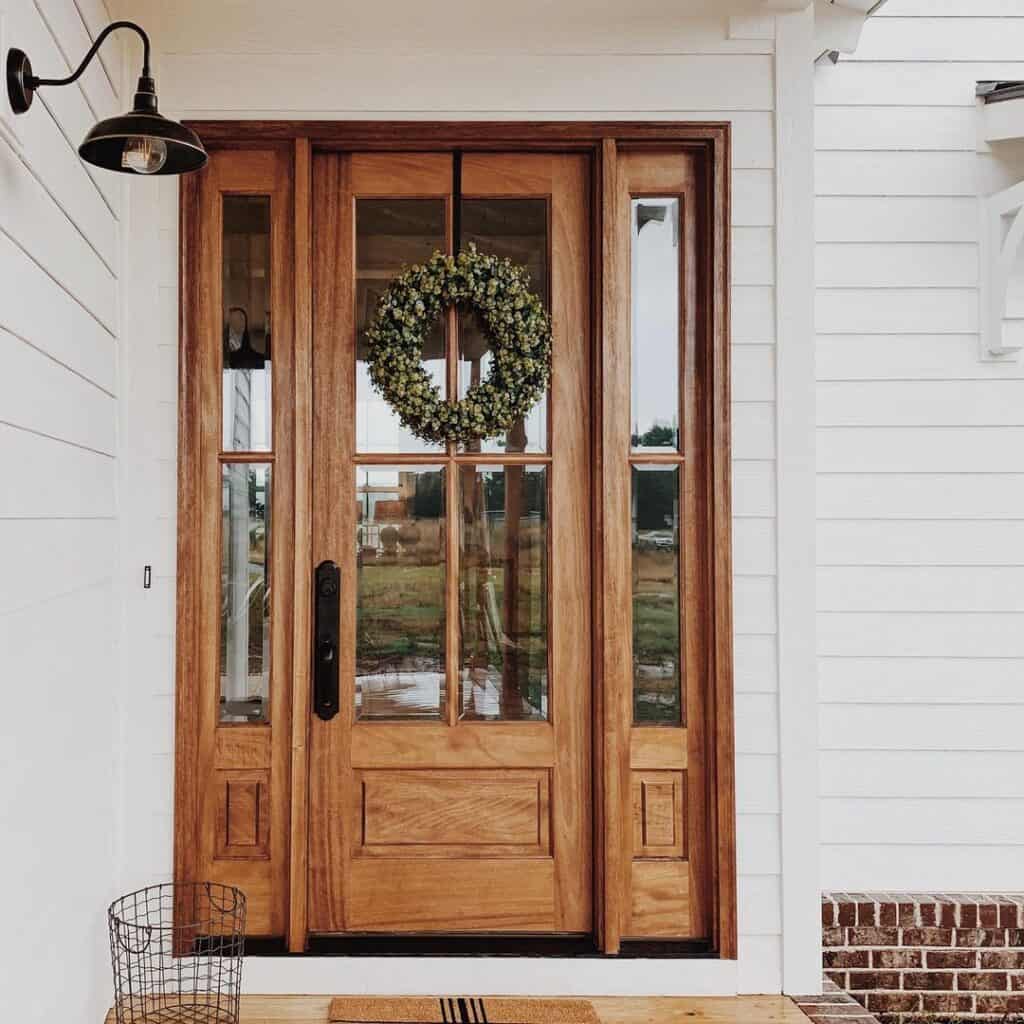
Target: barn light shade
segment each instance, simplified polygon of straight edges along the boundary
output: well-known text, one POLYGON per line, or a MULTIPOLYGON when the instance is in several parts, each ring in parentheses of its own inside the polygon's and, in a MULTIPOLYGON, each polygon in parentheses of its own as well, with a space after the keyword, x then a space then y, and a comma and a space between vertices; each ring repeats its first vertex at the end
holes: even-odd
POLYGON ((7 54, 6 72, 8 95, 13 113, 22 115, 30 108, 36 90, 42 87, 57 87, 72 84, 80 77, 108 35, 117 29, 126 28, 134 31, 142 38, 144 50, 142 71, 137 84, 132 110, 125 114, 100 121, 89 131, 78 150, 82 159, 98 167, 123 173, 176 175, 197 170, 207 162, 207 154, 197 135, 185 126, 159 114, 155 84, 150 72, 150 45, 148 37, 139 25, 126 21, 117 21, 110 24, 99 34, 79 66, 70 76, 60 79, 43 79, 34 75, 28 55, 14 47, 7 54))

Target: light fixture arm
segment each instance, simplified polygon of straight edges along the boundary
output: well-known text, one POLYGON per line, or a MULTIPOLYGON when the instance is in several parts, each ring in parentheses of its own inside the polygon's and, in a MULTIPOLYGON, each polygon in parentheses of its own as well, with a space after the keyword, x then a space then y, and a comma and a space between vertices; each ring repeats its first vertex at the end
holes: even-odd
POLYGON ((104 28, 97 37, 76 70, 70 76, 59 79, 45 79, 34 76, 30 76, 27 84, 34 89, 43 86, 64 86, 74 83, 83 73, 105 40, 113 31, 124 28, 132 30, 139 35, 143 43, 143 65, 140 77, 147 79, 151 79, 150 66, 150 58, 151 46, 147 33, 137 24, 130 21, 122 20, 113 22, 104 28))

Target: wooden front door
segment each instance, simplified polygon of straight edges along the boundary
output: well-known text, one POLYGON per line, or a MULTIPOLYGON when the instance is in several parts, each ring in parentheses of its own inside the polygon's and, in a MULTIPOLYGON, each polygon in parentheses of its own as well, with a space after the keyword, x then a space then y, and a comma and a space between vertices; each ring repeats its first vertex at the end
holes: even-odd
MULTIPOLYGON (((314 153, 312 172, 312 549, 314 565, 329 559, 338 565, 338 714, 310 719, 308 925, 311 933, 588 933, 592 930, 591 635, 591 492, 589 164, 584 154, 314 153), (533 287, 547 302, 553 321, 553 379, 548 397, 504 437, 463 447, 428 445, 407 432, 368 381, 364 332, 383 288, 403 267, 471 243, 529 268, 533 287)), ((457 395, 487 372, 492 353, 475 317, 453 309, 425 343, 424 359, 443 393, 457 395)))

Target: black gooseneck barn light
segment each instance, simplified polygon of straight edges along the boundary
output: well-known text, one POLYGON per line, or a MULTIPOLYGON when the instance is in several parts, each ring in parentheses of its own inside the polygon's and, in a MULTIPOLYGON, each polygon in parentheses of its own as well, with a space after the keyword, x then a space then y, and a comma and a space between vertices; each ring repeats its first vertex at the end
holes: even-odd
POLYGON ((41 87, 57 87, 72 84, 80 77, 108 35, 120 28, 132 29, 141 37, 144 49, 143 66, 130 112, 100 121, 89 132, 77 150, 82 159, 98 167, 119 172, 143 174, 181 174, 197 170, 207 162, 207 154, 197 135, 186 127, 159 114, 154 81, 150 72, 150 44, 147 34, 139 25, 129 21, 115 21, 102 30, 76 70, 66 78, 46 79, 35 76, 28 57, 21 49, 9 49, 6 66, 7 88, 11 106, 15 114, 24 114, 30 107, 36 90, 41 87))

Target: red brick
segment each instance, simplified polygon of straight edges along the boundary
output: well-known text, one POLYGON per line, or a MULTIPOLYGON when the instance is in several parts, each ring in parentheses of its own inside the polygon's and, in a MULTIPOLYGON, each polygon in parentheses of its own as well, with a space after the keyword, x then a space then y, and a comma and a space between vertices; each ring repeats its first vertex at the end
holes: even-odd
POLYGON ((995 928, 999 926, 999 909, 997 904, 989 902, 980 903, 978 909, 980 926, 984 928, 995 928))
POLYGON ((1020 906, 1011 899, 1000 900, 999 907, 999 926, 1009 928, 1016 928, 1021 924, 1020 915, 1020 906))
POLYGON ((921 950, 897 949, 895 950, 873 950, 872 955, 872 965, 876 968, 894 969, 919 968, 923 966, 921 950))
POLYGON ((898 904, 891 902, 880 902, 878 905, 878 924, 881 926, 898 926, 898 904))
POLYGON ((885 989, 899 990, 900 986, 900 974, 896 971, 860 971, 854 970, 849 972, 849 980, 848 987, 850 991, 867 991, 885 989))
POLYGON ((885 1013, 914 1012, 919 1010, 921 1006, 921 997, 920 993, 893 992, 877 993, 873 992, 868 994, 867 1008, 872 1012, 879 1013, 885 1013))
POLYGON ((958 947, 1001 947, 1006 945, 1006 931, 1002 930, 984 929, 958 928, 955 932, 955 940, 954 945, 958 947))
POLYGON ((851 946, 895 946, 899 944, 899 938, 898 929, 894 928, 867 927, 862 928, 849 928, 847 939, 847 944, 851 946))
POLYGON ((959 911, 959 926, 965 928, 976 928, 978 925, 978 913, 977 904, 972 901, 968 902, 960 902, 959 911))
POLYGON ((937 991, 953 989, 954 973, 925 972, 909 972, 903 975, 904 988, 908 990, 926 990, 937 991))
POLYGON ((977 1000, 977 1013, 1005 1014, 1012 1013, 1024 1013, 1024 996, 1013 995, 1009 996, 1001 995, 978 995, 977 1000))
POLYGON ((846 984, 846 973, 843 971, 838 971, 826 970, 824 972, 824 976, 842 988, 845 988, 846 984))
POLYGON ((938 947, 943 946, 948 947, 953 944, 953 930, 947 928, 927 927, 903 929, 902 940, 902 946, 931 946, 938 947))
POLYGON ((821 921, 823 927, 829 927, 833 926, 837 923, 836 918, 836 908, 834 903, 830 900, 824 900, 821 905, 821 921))
POLYGON ((939 905, 939 919, 938 923, 941 927, 952 928, 958 924, 957 915, 958 904, 951 901, 942 901, 939 905))
POLYGON ((1024 947, 1024 929, 1009 929, 1006 934, 1006 945, 1013 947, 1024 947))
POLYGON ((824 946, 843 946, 845 943, 844 929, 840 927, 831 927, 823 929, 822 942, 824 946))
POLYGON ((969 1013, 973 1011, 974 997, 969 994, 947 993, 925 993, 923 997, 923 1012, 947 1014, 969 1013))
POLYGON ((1008 987, 1008 975, 1002 971, 989 971, 987 972, 962 972, 957 975, 957 988, 961 991, 1006 991, 1008 987))
POLYGON ((1024 973, 1010 974, 1010 986, 1013 991, 1018 992, 1024 992, 1024 973))
POLYGON ((923 902, 919 904, 919 917, 921 925, 927 927, 937 926, 938 922, 938 918, 935 904, 930 902, 923 902))
POLYGON ((852 950, 840 949, 838 950, 826 950, 823 954, 823 963, 826 968, 867 968, 871 967, 870 958, 870 952, 866 950, 852 950))
POLYGON ((865 901, 857 903, 857 925, 873 927, 877 924, 877 909, 876 904, 872 901, 865 901))
POLYGON ((839 924, 845 926, 854 926, 856 923, 856 905, 849 902, 839 902, 837 906, 837 919, 839 924))
POLYGON ((979 954, 974 950, 946 950, 936 951, 928 950, 927 955, 927 967, 931 969, 970 969, 977 968, 978 964, 977 959, 979 954))
POLYGON ((982 968, 990 968, 1010 970, 1024 970, 1024 950, 1000 950, 996 951, 983 951, 980 955, 982 968))

